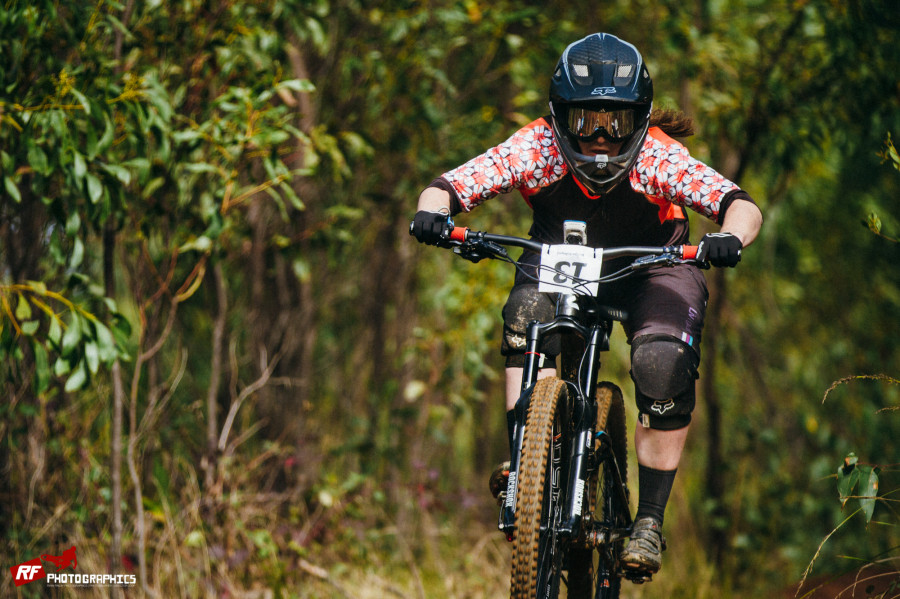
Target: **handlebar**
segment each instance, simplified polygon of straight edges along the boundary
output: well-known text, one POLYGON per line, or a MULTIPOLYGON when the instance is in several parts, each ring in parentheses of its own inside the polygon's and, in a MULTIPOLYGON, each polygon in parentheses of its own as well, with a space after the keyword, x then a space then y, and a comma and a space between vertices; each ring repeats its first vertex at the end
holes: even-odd
MULTIPOLYGON (((454 227, 449 229, 449 234, 447 238, 453 245, 471 242, 482 246, 485 242, 507 246, 519 247, 537 253, 541 253, 544 244, 530 239, 474 231, 464 227, 454 227)), ((672 246, 631 246, 603 249, 603 259, 605 260, 631 256, 635 257, 654 256, 671 256, 686 261, 696 260, 698 246, 692 245, 674 245, 672 246)))
MULTIPOLYGON (((660 266, 673 266, 679 264, 692 264, 704 269, 709 268, 709 262, 697 260, 698 246, 688 245, 648 246, 630 246, 610 248, 592 248, 578 244, 565 246, 573 248, 581 247, 587 250, 601 250, 593 253, 595 262, 605 262, 625 257, 635 257, 628 265, 619 264, 612 273, 604 273, 598 264, 592 267, 590 258, 583 256, 573 263, 563 259, 554 264, 544 264, 545 257, 554 254, 554 247, 564 247, 564 245, 543 244, 535 240, 471 230, 465 227, 456 227, 449 216, 436 241, 429 242, 439 247, 450 248, 459 256, 473 262, 478 262, 484 259, 498 259, 511 263, 529 278, 552 290, 561 287, 581 290, 593 295, 597 293, 597 285, 617 281, 638 271, 660 266), (541 263, 538 267, 538 274, 528 270, 522 262, 512 259, 507 252, 507 247, 518 247, 541 256, 541 263), (577 267, 576 272, 565 272, 565 268, 577 267)), ((415 235, 414 222, 410 226, 410 234, 415 235)))

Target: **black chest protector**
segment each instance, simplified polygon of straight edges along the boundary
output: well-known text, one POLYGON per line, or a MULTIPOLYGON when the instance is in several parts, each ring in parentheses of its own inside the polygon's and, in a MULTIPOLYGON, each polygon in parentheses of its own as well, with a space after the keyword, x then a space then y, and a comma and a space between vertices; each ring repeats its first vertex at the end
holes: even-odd
POLYGON ((629 245, 660 246, 689 243, 689 223, 682 209, 666 202, 659 204, 632 189, 627 179, 599 199, 588 197, 570 173, 558 181, 526 197, 533 210, 533 224, 530 231, 532 237, 544 243, 563 243, 563 222, 567 220, 580 220, 587 223, 588 245, 594 247, 616 247, 629 245))

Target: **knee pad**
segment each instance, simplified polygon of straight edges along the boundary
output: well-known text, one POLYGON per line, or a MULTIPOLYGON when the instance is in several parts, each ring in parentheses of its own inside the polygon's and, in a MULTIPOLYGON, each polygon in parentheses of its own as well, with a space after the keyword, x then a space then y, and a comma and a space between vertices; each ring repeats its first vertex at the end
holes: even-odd
POLYGON ((692 348, 677 338, 666 335, 649 335, 635 338, 632 343, 632 362, 631 375, 635 385, 635 395, 641 423, 646 427, 661 430, 675 430, 689 425, 695 404, 695 381, 698 376, 699 357, 692 348))
MULTIPOLYGON (((555 308, 554 303, 546 294, 538 292, 538 285, 516 285, 512 290, 502 312, 504 325, 501 352, 506 358, 506 367, 524 367, 524 355, 527 339, 527 325, 533 321, 546 322, 553 319, 555 308)), ((548 367, 555 363, 555 358, 560 352, 560 340, 558 335, 549 335, 542 340, 538 349, 545 357, 544 365, 548 367)))

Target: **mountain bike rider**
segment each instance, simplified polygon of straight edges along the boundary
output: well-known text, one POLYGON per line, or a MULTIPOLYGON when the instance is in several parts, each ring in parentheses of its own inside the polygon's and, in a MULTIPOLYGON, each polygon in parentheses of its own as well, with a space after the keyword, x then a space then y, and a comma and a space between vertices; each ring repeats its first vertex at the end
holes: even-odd
MULTIPOLYGON (((597 32, 571 44, 564 50, 550 83, 550 115, 536 119, 493 148, 435 179, 420 195, 412 232, 421 243, 436 244, 449 216, 470 211, 489 198, 517 189, 534 211, 530 235, 542 243, 563 243, 563 220, 586 221, 589 247, 689 244, 689 225, 683 207, 692 209, 721 225, 720 232, 702 236, 698 256, 715 266, 734 267, 741 260, 741 250, 755 239, 762 223, 761 212, 747 192, 689 154, 686 148, 669 135, 691 135, 691 121, 675 111, 652 111, 653 83, 638 49, 613 35, 597 32)), ((632 535, 620 558, 633 581, 647 580, 660 569, 664 513, 691 421, 700 356, 700 341, 708 293, 702 270, 691 264, 645 270, 599 289, 600 302, 625 310, 630 318, 623 324, 631 349, 631 371, 640 418, 635 431, 635 448, 639 466, 639 501, 632 535)), ((555 304, 526 276, 518 272, 503 313, 504 329, 501 352, 506 358, 506 405, 510 422, 521 388, 524 362, 525 328, 531 320, 552 320, 555 304)), ((554 376, 560 340, 551 338, 540 348, 544 360, 539 376, 554 376)), ((521 260, 534 267, 540 257, 526 251, 521 260)), ((605 272, 615 272, 615 265, 605 265, 605 272)))

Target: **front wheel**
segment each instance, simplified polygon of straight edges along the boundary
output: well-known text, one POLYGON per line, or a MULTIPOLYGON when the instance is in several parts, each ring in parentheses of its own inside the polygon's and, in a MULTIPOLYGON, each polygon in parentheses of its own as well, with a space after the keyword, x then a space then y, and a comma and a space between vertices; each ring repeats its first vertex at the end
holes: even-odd
POLYGON ((556 377, 538 380, 533 389, 523 434, 523 442, 519 465, 516 498, 516 529, 512 552, 511 599, 533 599, 537 597, 554 599, 558 596, 567 545, 556 535, 556 525, 561 514, 561 497, 563 452, 565 431, 561 410, 565 404, 567 391, 565 383, 556 377))

